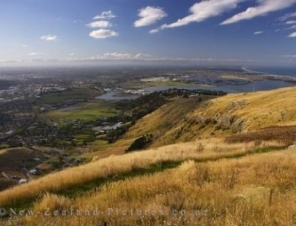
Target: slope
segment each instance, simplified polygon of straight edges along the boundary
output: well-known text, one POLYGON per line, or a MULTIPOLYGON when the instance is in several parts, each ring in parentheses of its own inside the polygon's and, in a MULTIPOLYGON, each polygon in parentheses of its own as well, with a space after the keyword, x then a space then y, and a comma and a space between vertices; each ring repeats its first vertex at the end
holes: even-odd
POLYGON ((154 139, 150 147, 157 147, 174 143, 193 141, 199 139, 208 138, 213 136, 218 137, 224 137, 228 135, 247 132, 273 126, 283 126, 296 125, 296 88, 286 88, 269 91, 237 94, 229 94, 225 96, 213 99, 208 99, 200 102, 196 99, 179 99, 163 106, 157 110, 138 121, 119 142, 123 142, 123 140, 133 140, 140 136, 147 134, 152 134, 154 139))

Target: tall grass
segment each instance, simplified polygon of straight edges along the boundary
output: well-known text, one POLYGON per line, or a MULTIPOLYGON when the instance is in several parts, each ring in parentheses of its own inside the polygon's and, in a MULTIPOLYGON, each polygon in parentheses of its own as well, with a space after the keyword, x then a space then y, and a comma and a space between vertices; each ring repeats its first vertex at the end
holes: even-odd
POLYGON ((39 179, 26 184, 9 189, 0 193, 0 202, 1 206, 13 206, 18 205, 19 202, 27 202, 41 195, 46 192, 54 193, 63 190, 65 190, 103 178, 107 179, 118 174, 131 172, 136 169, 144 169, 154 164, 170 161, 182 161, 192 159, 200 161, 211 160, 228 157, 239 156, 249 153, 254 144, 242 145, 238 144, 226 145, 220 140, 216 139, 212 139, 176 145, 167 146, 153 150, 128 154, 121 156, 112 156, 108 158, 95 161, 86 165, 68 169, 60 172, 51 174, 39 179), (199 151, 201 143, 204 147, 203 153, 199 151), (215 146, 219 146, 219 150, 214 149, 215 146))
POLYGON ((250 142, 255 141, 259 142, 264 141, 278 141, 282 143, 291 144, 295 143, 296 137, 296 126, 274 126, 276 127, 272 127, 266 128, 256 131, 232 135, 225 138, 226 142, 231 143, 235 143, 250 142))
POLYGON ((296 196, 295 192, 296 184, 296 153, 292 151, 285 151, 249 156, 243 158, 230 160, 224 159, 215 162, 199 163, 192 161, 187 161, 177 168, 155 174, 130 179, 105 185, 98 191, 84 195, 72 200, 65 200, 64 211, 68 210, 68 215, 61 216, 62 210, 56 196, 47 194, 34 204, 36 210, 52 212, 60 207, 60 215, 56 217, 50 216, 34 216, 23 219, 23 225, 37 225, 41 222, 54 220, 56 225, 105 225, 143 225, 248 225, 294 225, 296 213, 296 196), (96 210, 100 213, 95 215, 92 210, 96 210), (70 217, 70 208, 74 211, 70 217), (45 204, 43 203, 54 203, 55 205, 45 204))

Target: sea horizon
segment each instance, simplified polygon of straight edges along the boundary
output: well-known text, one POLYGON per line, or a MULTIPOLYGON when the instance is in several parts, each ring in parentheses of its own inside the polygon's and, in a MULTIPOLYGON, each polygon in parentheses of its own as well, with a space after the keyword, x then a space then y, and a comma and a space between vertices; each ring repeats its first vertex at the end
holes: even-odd
POLYGON ((251 66, 247 67, 242 67, 243 70, 260 73, 265 74, 267 74, 277 76, 283 76, 296 77, 296 66, 251 66))

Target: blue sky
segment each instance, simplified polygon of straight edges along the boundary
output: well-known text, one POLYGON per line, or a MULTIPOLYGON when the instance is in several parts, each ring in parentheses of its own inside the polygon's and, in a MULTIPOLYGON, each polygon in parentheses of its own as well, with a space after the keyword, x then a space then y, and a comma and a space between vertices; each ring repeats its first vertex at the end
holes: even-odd
POLYGON ((180 62, 196 64, 275 64, 292 65, 296 63, 296 0, 182 0, 20 0, 0 0, 0 61, 2 65, 17 63, 22 64, 52 62, 65 62, 70 63, 87 62, 91 61, 96 63, 115 62, 180 62))

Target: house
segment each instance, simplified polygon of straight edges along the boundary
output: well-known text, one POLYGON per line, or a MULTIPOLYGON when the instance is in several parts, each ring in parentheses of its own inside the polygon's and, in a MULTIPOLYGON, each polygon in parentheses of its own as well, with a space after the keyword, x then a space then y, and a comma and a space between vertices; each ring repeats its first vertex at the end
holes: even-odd
POLYGON ((19 182, 19 184, 23 184, 28 182, 28 179, 20 179, 19 182))
POLYGON ((38 175, 39 174, 39 170, 37 169, 33 169, 29 171, 30 173, 34 175, 38 175))
POLYGON ((100 126, 92 128, 93 130, 99 133, 102 133, 107 132, 111 130, 115 130, 122 127, 123 125, 123 123, 121 122, 118 123, 112 126, 102 126, 104 127, 100 126))
POLYGON ((14 132, 14 130, 11 130, 5 134, 8 135, 8 136, 13 134, 14 132))

